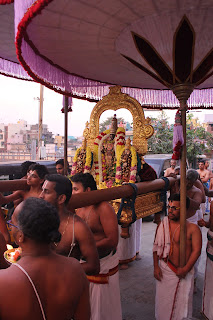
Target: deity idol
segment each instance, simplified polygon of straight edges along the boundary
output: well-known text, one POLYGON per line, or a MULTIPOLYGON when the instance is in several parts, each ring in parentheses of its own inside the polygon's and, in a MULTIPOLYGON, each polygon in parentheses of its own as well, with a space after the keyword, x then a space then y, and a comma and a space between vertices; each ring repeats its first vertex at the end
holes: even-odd
POLYGON ((117 156, 116 169, 116 182, 117 184, 121 184, 124 182, 135 183, 136 181, 137 167, 137 153, 134 147, 132 145, 131 147, 131 142, 130 138, 128 138, 125 145, 117 143, 116 152, 117 156))
POLYGON ((78 148, 74 157, 73 162, 71 174, 71 176, 75 175, 77 173, 84 172, 82 173, 87 173, 91 171, 92 161, 92 155, 91 151, 89 147, 87 147, 87 143, 86 138, 85 138, 82 143, 82 147, 78 148))
POLYGON ((111 126, 111 130, 106 130, 98 135, 94 143, 94 160, 96 181, 100 188, 106 187, 110 187, 114 185, 115 180, 116 166, 115 143, 115 136, 117 128, 117 120, 116 115, 114 115, 111 126))

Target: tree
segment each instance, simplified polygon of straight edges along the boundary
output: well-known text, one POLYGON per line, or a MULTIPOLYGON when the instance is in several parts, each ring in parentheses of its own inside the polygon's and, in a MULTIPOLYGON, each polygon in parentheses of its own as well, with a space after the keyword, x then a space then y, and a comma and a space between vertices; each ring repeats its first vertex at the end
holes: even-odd
POLYGON ((154 129, 154 133, 152 137, 148 140, 148 152, 151 153, 158 154, 162 153, 165 154, 172 153, 173 151, 173 125, 171 126, 168 121, 168 119, 166 116, 165 112, 162 112, 160 116, 157 118, 151 118, 151 123, 154 129))
MULTIPOLYGON (((210 154, 213 147, 213 138, 212 134, 206 131, 204 127, 199 123, 198 119, 193 118, 193 114, 187 114, 186 137, 187 158, 189 163, 196 165, 195 162, 198 156, 204 154, 210 154)), ((160 117, 156 118, 151 118, 151 123, 154 128, 154 133, 152 137, 148 141, 148 152, 156 154, 159 153, 173 153, 173 125, 168 124, 168 119, 165 113, 162 113, 160 117)))
POLYGON ((195 120, 192 114, 187 114, 186 134, 187 138, 186 141, 187 155, 188 163, 196 165, 195 161, 196 163, 197 156, 204 154, 210 154, 212 149, 213 149, 213 138, 212 134, 206 131, 204 127, 202 127, 197 118, 195 120))
MULTIPOLYGON (((108 117, 107 119, 99 124, 99 132, 102 132, 108 129, 109 127, 110 124, 111 126, 111 122, 113 118, 114 117, 108 117)), ((117 123, 119 124, 121 122, 125 123, 125 120, 122 118, 117 118, 117 123)))

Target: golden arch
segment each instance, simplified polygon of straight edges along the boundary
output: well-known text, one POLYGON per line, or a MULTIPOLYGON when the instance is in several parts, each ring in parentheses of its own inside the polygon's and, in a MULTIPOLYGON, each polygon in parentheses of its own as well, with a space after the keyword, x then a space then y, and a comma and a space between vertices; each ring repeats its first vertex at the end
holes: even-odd
POLYGON ((101 114, 105 111, 110 109, 115 111, 119 109, 124 108, 130 111, 132 115, 133 119, 133 145, 138 153, 142 155, 147 154, 147 139, 153 135, 154 131, 153 127, 150 124, 150 118, 145 119, 143 109, 139 102, 135 99, 131 97, 127 94, 121 93, 121 86, 114 86, 110 88, 109 94, 105 96, 96 104, 91 113, 89 125, 88 122, 84 131, 84 136, 87 140, 88 146, 93 150, 94 141, 99 134, 99 122, 101 114))

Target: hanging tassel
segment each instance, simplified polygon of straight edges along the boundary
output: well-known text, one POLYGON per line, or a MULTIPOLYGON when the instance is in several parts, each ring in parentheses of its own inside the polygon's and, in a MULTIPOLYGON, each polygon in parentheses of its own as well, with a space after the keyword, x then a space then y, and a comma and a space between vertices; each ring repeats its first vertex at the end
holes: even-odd
POLYGON ((179 160, 181 155, 181 148, 184 142, 183 133, 183 129, 181 123, 181 115, 179 111, 177 111, 175 118, 175 122, 173 132, 173 152, 172 159, 177 160, 179 160))

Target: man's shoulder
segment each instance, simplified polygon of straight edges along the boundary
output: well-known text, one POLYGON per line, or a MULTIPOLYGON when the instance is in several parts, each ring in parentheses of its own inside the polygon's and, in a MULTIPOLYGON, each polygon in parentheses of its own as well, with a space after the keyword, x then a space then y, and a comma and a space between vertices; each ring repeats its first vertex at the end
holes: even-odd
POLYGON ((188 220, 187 223, 187 229, 191 232, 196 232, 200 233, 201 232, 197 224, 189 222, 188 220))
POLYGON ((165 175, 167 173, 169 173, 173 171, 173 169, 169 167, 169 169, 168 167, 165 171, 165 175))
POLYGON ((107 201, 103 201, 99 203, 94 206, 94 210, 106 209, 110 209, 113 210, 113 209, 112 205, 108 202, 107 201))
POLYGON ((196 187, 198 186, 193 185, 192 188, 192 189, 194 192, 198 192, 202 193, 200 189, 201 188, 196 187))
POLYGON ((89 231, 87 230, 91 230, 90 229, 87 224, 81 217, 76 214, 74 215, 73 215, 72 219, 72 223, 70 225, 71 228, 73 228, 73 221, 74 223, 74 228, 80 231, 81 229, 84 232, 89 231))

